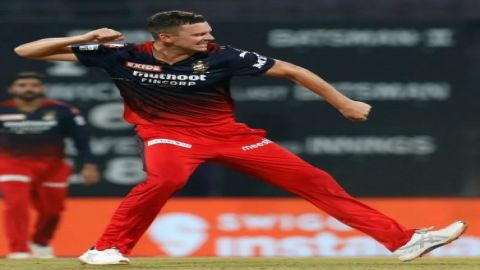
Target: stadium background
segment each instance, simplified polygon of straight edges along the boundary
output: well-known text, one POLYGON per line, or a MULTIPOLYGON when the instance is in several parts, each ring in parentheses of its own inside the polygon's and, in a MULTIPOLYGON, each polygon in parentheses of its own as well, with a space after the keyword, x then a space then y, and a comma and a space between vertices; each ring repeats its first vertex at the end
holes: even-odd
MULTIPOLYGON (((137 42, 151 39, 145 28, 145 18, 159 10, 184 9, 204 14, 212 26, 218 43, 227 44, 298 64, 316 72, 350 97, 370 103, 374 107, 368 123, 350 123, 323 101, 287 81, 267 78, 241 78, 233 81, 233 95, 237 102, 237 118, 253 127, 261 127, 269 130, 269 138, 282 144, 308 161, 332 173, 352 195, 365 198, 382 198, 379 207, 394 198, 398 205, 409 205, 409 198, 435 198, 448 205, 444 198, 466 202, 458 208, 478 203, 475 199, 480 193, 480 115, 478 108, 480 33, 480 4, 473 0, 430 0, 426 1, 394 0, 357 1, 349 0, 310 1, 304 0, 246 1, 119 1, 1 0, 0 5, 2 71, 0 81, 4 90, 10 76, 19 71, 30 70, 45 73, 48 77, 49 96, 78 106, 90 122, 93 149, 102 171, 103 182, 94 188, 85 188, 73 177, 70 193, 74 204, 91 202, 84 197, 113 197, 107 203, 109 208, 134 185, 142 180, 141 162, 138 157, 131 127, 121 121, 122 106, 117 92, 105 73, 98 70, 89 70, 72 63, 36 62, 16 57, 12 50, 16 45, 39 38, 72 35, 105 26, 121 31, 127 36, 127 42, 137 42)), ((206 164, 196 172, 189 183, 177 196, 180 205, 183 197, 290 197, 287 193, 214 164, 206 164)), ((438 225, 464 215, 475 222, 480 218, 477 213, 441 208, 447 212, 445 219, 434 220, 438 225)), ((260 201, 265 213, 276 212, 268 207, 275 205, 275 201, 260 201)), ((429 211, 438 211, 435 200, 422 200, 417 203, 432 207, 429 211)), ((401 220, 413 226, 424 225, 407 216, 401 220)), ((384 209, 395 216, 403 216, 396 207, 384 209)), ((472 229, 472 241, 480 243, 480 234, 472 229)), ((480 255, 480 244, 476 246, 474 255, 480 255)), ((252 209, 244 208, 242 213, 251 213, 252 209)), ((62 253, 73 256, 77 250, 62 253)), ((74 157, 74 150, 68 149, 69 156, 74 157)), ((150 251, 139 254, 156 255, 150 251)), ((290 214, 279 211, 279 216, 290 214)), ((242 205, 248 201, 236 201, 242 205)), ((279 218, 285 223, 288 218, 279 218)))

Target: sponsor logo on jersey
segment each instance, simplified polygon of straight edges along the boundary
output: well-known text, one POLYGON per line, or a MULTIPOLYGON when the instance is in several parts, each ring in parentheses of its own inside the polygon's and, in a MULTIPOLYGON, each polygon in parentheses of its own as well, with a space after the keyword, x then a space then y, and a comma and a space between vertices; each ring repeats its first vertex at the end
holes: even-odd
POLYGON ((26 115, 24 114, 3 114, 5 115, 0 115, 0 121, 9 121, 22 120, 26 119, 26 115))
POLYGON ((98 50, 99 46, 99 44, 91 44, 87 45, 82 45, 78 47, 80 51, 91 51, 98 50))
POLYGON ((200 60, 199 60, 192 64, 192 66, 194 73, 207 73, 208 69, 209 69, 209 65, 200 60))
POLYGON ((162 71, 162 67, 161 66, 153 65, 138 63, 127 61, 125 64, 126 67, 137 70, 144 71, 156 72, 160 72, 162 71))
POLYGON ((57 116, 56 118, 56 113, 54 111, 50 111, 50 112, 45 113, 42 118, 42 120, 49 121, 56 120, 57 116))
POLYGON ((257 59, 256 63, 252 65, 254 67, 260 69, 264 66, 267 61, 267 57, 261 55, 255 52, 251 52, 243 50, 238 49, 234 49, 240 52, 240 54, 238 55, 240 58, 244 58, 248 55, 246 54, 251 54, 255 55, 257 59))
POLYGON ((125 46, 125 44, 119 43, 106 43, 108 44, 103 44, 104 47, 109 48, 121 48, 125 46))
POLYGON ((3 125, 5 129, 9 130, 9 132, 16 134, 38 134, 50 130, 58 125, 58 121, 54 120, 45 121, 43 120, 27 120, 23 121, 6 121, 3 125))
POLYGON ((254 53, 257 57, 257 62, 252 66, 259 69, 260 69, 266 64, 267 60, 268 59, 264 56, 257 54, 259 53, 254 53))
POLYGON ((247 151, 262 147, 271 143, 273 142, 268 139, 264 138, 262 141, 254 144, 243 146, 240 148, 244 151, 247 151))
POLYGON ((144 72, 133 70, 133 76, 141 78, 139 82, 146 84, 155 84, 175 86, 192 86, 197 84, 197 81, 206 81, 207 75, 203 75, 191 74, 190 75, 184 74, 157 73, 144 72))

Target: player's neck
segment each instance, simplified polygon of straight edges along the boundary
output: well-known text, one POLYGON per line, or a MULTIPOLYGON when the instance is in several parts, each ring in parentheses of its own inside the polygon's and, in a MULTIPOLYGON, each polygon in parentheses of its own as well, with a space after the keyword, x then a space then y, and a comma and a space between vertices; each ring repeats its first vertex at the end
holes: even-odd
POLYGON ((14 99, 17 109, 23 112, 31 112, 36 110, 41 106, 42 100, 43 99, 38 98, 31 101, 28 101, 17 98, 14 99))
POLYGON ((197 52, 191 51, 187 51, 181 48, 174 46, 168 46, 164 44, 155 42, 152 47, 152 54, 155 59, 166 63, 170 65, 172 65, 188 58, 195 54, 197 52))

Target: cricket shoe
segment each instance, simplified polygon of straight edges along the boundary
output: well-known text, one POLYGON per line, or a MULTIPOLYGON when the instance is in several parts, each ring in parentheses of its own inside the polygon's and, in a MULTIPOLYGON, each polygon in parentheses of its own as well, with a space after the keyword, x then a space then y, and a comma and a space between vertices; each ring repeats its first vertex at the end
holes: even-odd
POLYGON ((44 259, 48 259, 55 258, 55 256, 53 252, 53 248, 49 245, 41 245, 34 243, 29 243, 29 245, 32 255, 33 258, 44 259))
POLYGON ((117 248, 111 248, 103 250, 96 250, 95 248, 91 248, 77 259, 83 264, 98 265, 104 265, 125 264, 129 264, 129 259, 123 256, 117 248))
POLYGON ((457 221, 444 228, 438 230, 424 229, 417 229, 411 238, 406 244, 399 248, 394 251, 393 253, 398 256, 399 260, 406 262, 406 261, 410 261, 422 256, 427 253, 437 248, 447 244, 459 238, 464 232, 468 226, 466 222, 462 221, 457 221))
POLYGON ((28 252, 14 252, 7 254, 6 258, 9 259, 21 260, 22 259, 28 259, 32 258, 31 254, 28 252))

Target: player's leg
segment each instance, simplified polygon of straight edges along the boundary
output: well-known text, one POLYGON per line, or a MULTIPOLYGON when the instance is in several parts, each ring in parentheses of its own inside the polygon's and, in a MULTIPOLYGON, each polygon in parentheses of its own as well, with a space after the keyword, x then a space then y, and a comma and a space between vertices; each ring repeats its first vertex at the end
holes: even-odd
POLYGON ((392 251, 406 243, 412 236, 414 230, 408 230, 389 217, 353 198, 326 172, 314 167, 276 144, 258 136, 244 136, 245 140, 224 147, 223 157, 218 161, 252 176, 263 180, 290 192, 297 194, 342 222, 371 236, 392 251))
POLYGON ((11 160, 1 159, 0 162, 0 190, 4 197, 4 203, 5 207, 3 215, 5 230, 5 237, 7 240, 10 251, 9 257, 21 259, 22 258, 26 258, 30 257, 28 244, 29 216, 29 207, 30 187, 32 179, 32 175, 27 169, 26 164, 21 164, 21 166, 16 162, 11 160))
POLYGON ((68 187, 68 179, 72 172, 72 167, 61 160, 60 161, 50 162, 45 165, 45 173, 40 175, 38 181, 35 181, 33 188, 32 201, 37 214, 34 230, 31 240, 31 249, 33 257, 44 258, 50 258, 54 257, 53 251, 49 243, 53 238, 58 226, 65 203, 68 187))
POLYGON ((197 167, 206 157, 204 153, 209 150, 193 143, 194 138, 171 136, 167 134, 149 139, 142 143, 143 146, 144 160, 147 177, 145 181, 134 187, 121 203, 115 212, 108 226, 94 247, 98 250, 108 249, 114 247, 119 250, 122 254, 129 254, 131 250, 152 222, 169 198, 178 190, 185 185, 189 177, 197 167))

